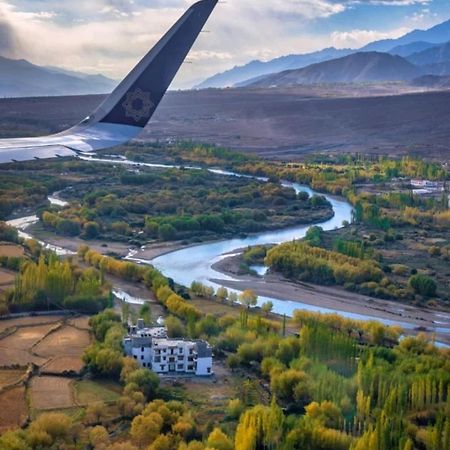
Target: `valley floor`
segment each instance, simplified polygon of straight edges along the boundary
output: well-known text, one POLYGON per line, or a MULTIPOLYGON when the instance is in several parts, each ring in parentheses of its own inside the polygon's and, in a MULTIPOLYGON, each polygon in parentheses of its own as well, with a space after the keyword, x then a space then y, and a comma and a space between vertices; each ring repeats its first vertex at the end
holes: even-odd
MULTIPOLYGON (((314 285, 306 283, 294 283, 275 273, 270 273, 262 277, 250 275, 238 275, 240 260, 239 256, 225 259, 213 266, 215 270, 232 277, 234 281, 219 279, 212 281, 230 288, 240 290, 251 289, 259 296, 283 299, 287 301, 297 301, 316 308, 324 308, 354 314, 359 314, 372 317, 376 320, 403 322, 411 328, 405 330, 405 334, 415 334, 419 331, 424 331, 436 326, 436 322, 443 321, 450 322, 450 312, 446 311, 439 312, 424 308, 420 308, 402 303, 378 299, 347 291, 339 287, 314 285)), ((436 333, 435 338, 440 342, 450 345, 450 335, 445 333, 436 333)))

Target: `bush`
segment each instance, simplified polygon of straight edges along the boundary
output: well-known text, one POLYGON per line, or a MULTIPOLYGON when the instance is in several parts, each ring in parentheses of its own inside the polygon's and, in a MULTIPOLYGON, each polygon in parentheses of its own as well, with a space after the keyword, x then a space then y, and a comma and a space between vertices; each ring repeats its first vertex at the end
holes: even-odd
POLYGON ((100 226, 95 222, 88 222, 84 224, 83 229, 83 236, 87 239, 94 239, 99 236, 100 230, 100 226))
POLYGON ((167 241, 175 239, 176 235, 176 231, 174 227, 168 224, 163 224, 159 229, 159 235, 160 239, 167 241))
POLYGON ((414 290, 418 294, 422 295, 426 297, 432 297, 436 295, 437 287, 435 281, 431 278, 425 275, 418 274, 412 276, 409 280, 409 284, 414 290))
POLYGON ((66 298, 64 302, 64 307, 70 310, 75 310, 82 313, 87 314, 96 314, 104 310, 108 305, 108 297, 100 297, 94 298, 86 296, 75 295, 66 298))
POLYGON ((57 224, 57 230, 60 234, 68 236, 77 236, 81 233, 81 228, 79 223, 75 221, 67 219, 61 219, 57 224))
POLYGON ((0 222, 0 241, 5 241, 15 243, 19 242, 18 241, 18 231, 14 228, 8 225, 4 222, 0 222))

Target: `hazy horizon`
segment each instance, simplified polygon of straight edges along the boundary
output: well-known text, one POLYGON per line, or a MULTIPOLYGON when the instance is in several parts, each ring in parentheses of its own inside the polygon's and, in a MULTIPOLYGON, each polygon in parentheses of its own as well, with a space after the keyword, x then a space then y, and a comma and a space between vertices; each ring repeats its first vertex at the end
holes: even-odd
MULTIPOLYGON (((203 33, 189 57, 190 64, 184 65, 173 85, 173 89, 189 87, 213 74, 256 59, 265 60, 288 54, 310 52, 333 46, 337 48, 358 48, 374 40, 398 37, 414 29, 425 29, 450 18, 450 3, 446 0, 267 0, 256 2, 252 0, 230 0, 217 7, 206 27, 208 33, 203 33)), ((19 0, 15 1, 0 1, 0 35, 3 45, 0 55, 18 59, 23 58, 42 66, 53 66, 95 74, 99 73, 114 79, 121 79, 194 1, 190 0, 82 0, 76 3, 51 0, 19 0)))

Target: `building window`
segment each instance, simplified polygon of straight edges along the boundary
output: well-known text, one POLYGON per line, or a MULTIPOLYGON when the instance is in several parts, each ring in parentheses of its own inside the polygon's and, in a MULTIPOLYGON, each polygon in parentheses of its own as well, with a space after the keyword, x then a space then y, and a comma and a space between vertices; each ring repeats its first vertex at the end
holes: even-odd
POLYGON ((179 354, 182 354, 183 352, 183 348, 180 347, 178 350, 179 350, 179 354))
POLYGON ((187 370, 191 371, 194 370, 193 366, 191 365, 190 364, 187 368, 187 370))
POLYGON ((141 347, 141 352, 144 352, 144 347, 141 347))
POLYGON ((134 359, 137 359, 137 356, 135 355, 133 355, 134 359))
POLYGON ((179 370, 181 370, 185 367, 184 366, 183 364, 178 364, 178 366, 177 366, 179 370))
POLYGON ((164 371, 165 369, 165 365, 161 365, 160 368, 161 366, 161 371, 164 371))
POLYGON ((143 366, 144 367, 146 367, 146 363, 144 361, 143 366))
POLYGON ((143 360, 144 359, 144 355, 141 355, 141 360, 143 360))
POLYGON ((209 366, 207 369, 207 373, 210 374, 211 373, 211 369, 209 366))
POLYGON ((178 360, 181 361, 185 360, 184 359, 184 357, 182 356, 178 356, 178 360))

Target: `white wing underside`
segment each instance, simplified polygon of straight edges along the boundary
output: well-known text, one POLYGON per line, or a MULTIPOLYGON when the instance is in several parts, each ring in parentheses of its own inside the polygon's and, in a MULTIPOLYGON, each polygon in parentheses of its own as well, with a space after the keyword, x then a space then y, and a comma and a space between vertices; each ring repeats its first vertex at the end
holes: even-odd
POLYGON ((0 164, 4 163, 26 161, 36 159, 46 159, 59 157, 76 156, 80 153, 89 153, 123 144, 135 138, 142 130, 143 128, 126 125, 102 123, 96 123, 85 127, 80 125, 61 133, 49 136, 40 137, 0 140, 0 164))

